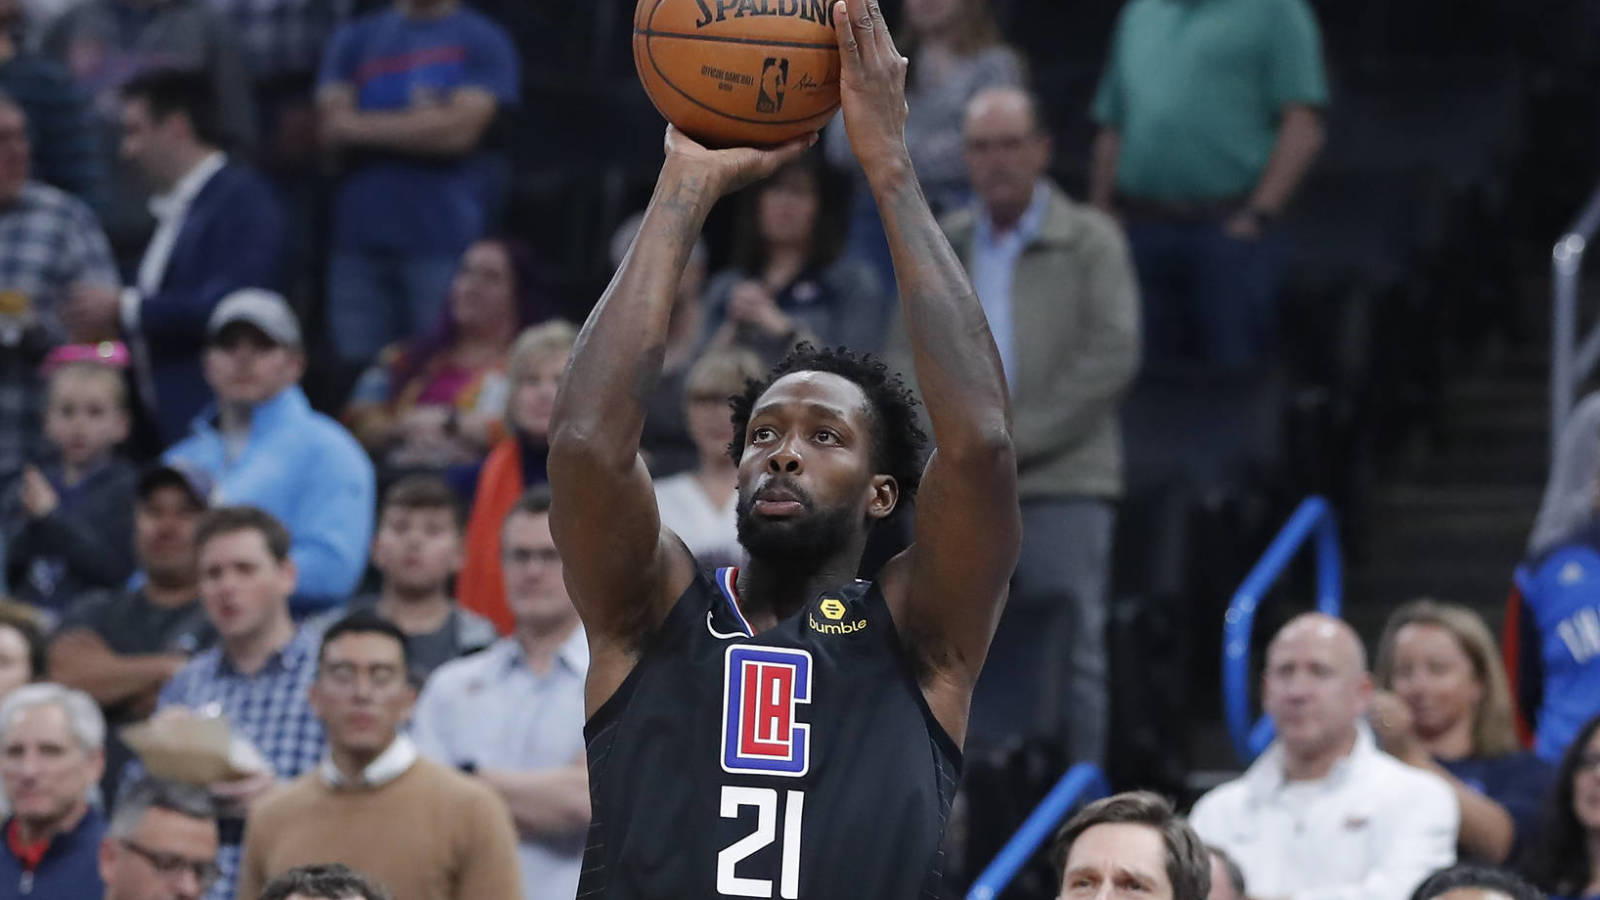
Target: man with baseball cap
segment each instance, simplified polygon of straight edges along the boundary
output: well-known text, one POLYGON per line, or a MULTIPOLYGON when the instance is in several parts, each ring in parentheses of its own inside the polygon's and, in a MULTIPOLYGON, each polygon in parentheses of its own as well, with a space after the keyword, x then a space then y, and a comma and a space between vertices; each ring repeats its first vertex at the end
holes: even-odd
POLYGON ((207 473, 217 484, 211 500, 219 504, 256 506, 270 513, 287 527, 292 537, 291 556, 299 576, 292 608, 298 617, 342 602, 356 585, 364 569, 372 534, 375 480, 372 464, 354 438, 338 422, 313 410, 297 383, 306 368, 300 326, 283 297, 265 290, 244 289, 223 298, 210 317, 203 360, 205 376, 218 401, 195 422, 191 435, 166 452, 167 462, 184 462, 207 473))
POLYGON ((215 637, 200 606, 194 537, 196 525, 213 489, 208 474, 191 466, 159 464, 147 469, 139 479, 135 512, 135 548, 142 576, 137 587, 87 592, 70 608, 48 652, 49 679, 86 692, 100 704, 110 728, 106 742, 107 763, 102 781, 104 796, 115 797, 118 781, 130 754, 117 736, 120 728, 149 716, 163 685, 196 652, 210 645, 215 637))

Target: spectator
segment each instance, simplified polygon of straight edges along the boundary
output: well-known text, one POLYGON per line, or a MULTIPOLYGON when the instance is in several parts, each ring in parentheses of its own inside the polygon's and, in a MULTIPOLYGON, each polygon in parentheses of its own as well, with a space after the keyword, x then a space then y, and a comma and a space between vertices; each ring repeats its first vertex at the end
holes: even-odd
POLYGON ((510 633, 514 619, 506 603, 501 570, 500 533, 506 515, 528 488, 547 482, 546 464, 550 420, 561 379, 577 335, 570 323, 555 320, 524 332, 513 346, 507 369, 511 385, 506 418, 511 434, 491 451, 479 474, 467 532, 466 557, 458 586, 459 605, 492 621, 501 635, 510 633))
POLYGON ((212 101, 203 77, 175 70, 152 70, 124 86, 122 155, 159 194, 150 203, 158 224, 138 268, 136 284, 122 291, 80 291, 74 298, 73 318, 80 339, 97 340, 120 328, 133 347, 140 374, 141 395, 164 446, 180 438, 211 397, 200 375, 207 319, 224 296, 245 287, 275 287, 281 276, 285 219, 269 186, 251 169, 224 154, 210 112, 212 101))
POLYGON ((1454 861, 1459 815, 1451 790, 1439 778, 1406 765, 1379 751, 1361 717, 1366 713, 1372 689, 1360 640, 1346 623, 1318 614, 1305 614, 1290 621, 1269 644, 1263 688, 1263 704, 1277 725, 1279 737, 1242 777, 1208 792, 1195 806, 1190 820, 1199 835, 1237 859, 1256 897, 1305 900, 1405 900, 1427 874, 1454 861))
POLYGON ((690 430, 700 455, 697 470, 655 480, 655 492, 662 525, 680 537, 701 566, 712 568, 740 565, 745 557, 737 536, 737 469, 728 447, 735 437, 729 411, 730 398, 742 392, 747 381, 762 379, 768 367, 747 350, 727 349, 710 351, 689 370, 683 401, 690 430))
POLYGON ((1270 227, 1283 210, 1324 142, 1320 112, 1328 98, 1316 20, 1307 0, 1230 0, 1197 6, 1160 0, 1135 0, 1122 8, 1091 114, 1100 127, 1092 153, 1089 199, 1102 210, 1116 210, 1125 222, 1142 283, 1146 314, 1146 349, 1150 359, 1165 362, 1187 356, 1224 367, 1245 368, 1260 362, 1267 351, 1281 253, 1270 227))
POLYGON ((354 439, 338 423, 312 410, 298 383, 305 366, 303 345, 296 317, 279 295, 247 289, 227 297, 214 312, 207 327, 206 378, 219 398, 215 411, 196 421, 191 436, 167 451, 167 462, 188 464, 210 474, 217 481, 214 502, 257 505, 282 521, 293 537, 291 554, 299 581, 295 588, 295 610, 298 615, 341 603, 362 577, 373 526, 374 473, 370 462, 354 439))
MULTIPOLYGON (((1052 145, 1032 98, 1013 87, 981 91, 970 104, 964 133, 976 202, 944 220, 945 232, 973 279, 1010 384, 1025 538, 1006 610, 973 701, 972 735, 988 740, 1007 740, 1020 729, 1063 735, 1069 759, 1103 762, 1109 725, 1106 636, 1108 580, 1116 501, 1123 487, 1118 407, 1139 366, 1139 298, 1125 243, 1112 222, 1100 212, 1071 202, 1046 175, 1052 145)), ((891 354, 901 371, 911 371, 906 334, 898 319, 891 354)))
POLYGON ((1206 900, 1247 900, 1247 886, 1244 876, 1237 863, 1218 847, 1207 847, 1211 869, 1210 889, 1206 900))
POLYGON ((1479 864, 1461 863, 1435 873, 1422 883, 1412 895, 1410 900, 1546 900, 1539 891, 1519 877, 1508 872, 1479 864))
POLYGON ((38 180, 71 194, 98 211, 108 200, 107 154, 87 97, 64 67, 21 43, 26 30, 20 0, 0 0, 0 89, 11 96, 23 110, 29 122, 29 143, 39 148, 38 180))
POLYGON ((484 649, 498 637, 493 624, 480 616, 457 607, 450 593, 451 582, 462 564, 463 517, 455 494, 446 482, 430 476, 409 476, 390 487, 384 496, 371 558, 381 577, 378 594, 352 599, 344 611, 329 612, 325 617, 329 625, 345 612, 370 611, 396 626, 406 636, 411 675, 419 684, 446 662, 484 649))
MULTIPOLYGON (((698 461, 698 450, 689 432, 683 401, 688 370, 700 356, 705 343, 703 294, 706 283, 708 252, 702 239, 694 244, 680 280, 669 320, 667 340, 663 356, 663 372, 648 400, 641 444, 653 475, 659 478, 693 469, 698 461)), ((610 260, 614 270, 620 268, 643 221, 641 212, 628 218, 615 230, 610 247, 610 260)))
POLYGON ((202 602, 220 645, 199 654, 181 668, 161 692, 157 715, 221 715, 237 740, 249 743, 266 768, 240 779, 208 785, 218 805, 221 848, 218 855, 219 877, 206 894, 209 900, 231 900, 238 875, 244 819, 259 800, 280 783, 314 769, 325 749, 323 728, 308 703, 309 690, 317 669, 317 639, 308 629, 297 629, 289 615, 288 600, 296 579, 287 530, 268 514, 252 507, 230 507, 209 511, 196 531, 202 602))
POLYGON ((545 301, 537 294, 531 251, 514 239, 483 239, 467 249, 450 288, 447 308, 431 332, 414 341, 391 345, 358 382, 342 417, 362 444, 390 472, 416 468, 441 469, 451 464, 478 463, 503 431, 502 420, 508 391, 505 368, 510 347, 518 332, 548 317, 545 301))
POLYGON ((1553 900, 1593 900, 1600 897, 1600 716, 1596 716, 1582 726, 1561 760, 1538 842, 1532 846, 1527 871, 1530 878, 1539 888, 1550 893, 1553 900))
POLYGON ((0 890, 7 896, 37 896, 43 898, 100 897, 103 887, 95 860, 106 825, 103 815, 89 803, 90 793, 103 767, 102 745, 106 728, 97 708, 89 696, 54 684, 37 684, 15 689, 0 705, 0 778, 12 812, 4 827, 4 852, 0 852, 0 890))
POLYGON ((328 281, 328 322, 342 363, 364 367, 386 345, 418 335, 435 321, 462 253, 489 225, 491 199, 498 193, 495 160, 484 151, 485 138, 496 116, 519 100, 519 61, 511 39, 499 26, 456 0, 405 0, 340 28, 327 48, 321 70, 318 100, 322 139, 328 150, 342 154, 345 167, 334 200, 333 250, 328 281))
MULTIPOLYGON (((909 60, 906 142, 919 182, 936 214, 942 215, 964 206, 970 199, 969 172, 963 154, 963 121, 968 101, 985 88, 1023 84, 1024 62, 1016 50, 1002 43, 989 0, 906 0, 903 36, 896 41, 909 60)), ((894 286, 895 279, 887 243, 872 197, 855 161, 840 117, 827 131, 825 149, 832 166, 855 176, 847 246, 850 254, 871 264, 881 286, 894 286)))
POLYGON ((584 736, 584 685, 589 657, 585 636, 563 581, 562 566, 549 531, 549 488, 535 487, 518 503, 504 521, 503 563, 516 630, 483 653, 442 666, 425 687, 414 718, 414 737, 423 756, 473 774, 506 800, 520 835, 519 855, 524 900, 566 900, 576 892, 590 810, 584 736))
POLYGON ((1458 850, 1461 857, 1499 864, 1513 858, 1516 848, 1527 844, 1536 827, 1539 811, 1553 774, 1550 766, 1531 753, 1523 753, 1513 726, 1510 694, 1494 641, 1482 620, 1471 610, 1424 600, 1403 606, 1391 615, 1378 648, 1376 674, 1381 692, 1374 697, 1371 719, 1380 746, 1401 761, 1441 777, 1453 790, 1462 814, 1458 850))
POLYGON ((44 429, 54 460, 42 466, 26 465, 14 496, 7 498, 7 579, 16 598, 37 607, 54 619, 85 589, 111 587, 125 582, 133 572, 132 509, 138 472, 115 448, 127 437, 129 425, 125 385, 121 370, 97 361, 68 363, 55 368, 49 375, 44 429))
POLYGON ((142 578, 137 585, 87 592, 69 609, 49 647, 50 679, 89 694, 100 706, 110 729, 106 744, 107 764, 101 787, 104 797, 117 797, 122 772, 132 755, 119 736, 122 727, 145 719, 154 711, 161 689, 194 654, 210 646, 215 637, 200 603, 194 537, 210 489, 208 478, 196 470, 157 465, 141 475, 133 508, 133 539, 142 578))
POLYGON ((389 893, 343 864, 334 863, 304 866, 293 869, 272 880, 260 894, 260 900, 393 900, 389 893))
MULTIPOLYGON (((38 680, 45 670, 45 644, 37 611, 9 601, 0 601, 0 701, 20 686, 38 680)), ((3 809, 3 797, 0 797, 0 809, 3 809)))
POLYGON ((1075 814, 1059 832, 1051 853, 1062 880, 1060 900, 1072 900, 1139 895, 1157 900, 1206 900, 1212 876, 1207 850, 1190 826, 1175 814, 1170 802, 1150 792, 1127 792, 1093 802, 1075 814))
POLYGON ((741 202, 732 267, 711 279, 706 298, 707 327, 713 346, 743 346, 754 351, 771 365, 800 339, 874 352, 881 348, 890 308, 888 298, 871 269, 864 262, 839 255, 841 231, 829 209, 834 192, 825 188, 827 173, 819 156, 809 155, 784 167, 745 194, 741 202))
POLYGON ((69 195, 31 179, 31 153, 26 116, 14 100, 0 92, 0 484, 8 484, 39 449, 42 383, 37 372, 47 353, 69 337, 62 319, 70 294, 80 290, 110 290, 118 278, 107 240, 87 205, 69 195))
POLYGON ((519 890, 512 829, 505 806, 491 790, 452 769, 420 758, 410 738, 399 733, 417 698, 408 676, 406 635, 369 612, 354 613, 329 628, 323 638, 316 681, 311 688, 311 702, 329 737, 327 754, 315 773, 309 772, 261 804, 249 817, 239 896, 256 897, 271 877, 315 861, 338 860, 369 872, 399 889, 398 900, 470 900, 513 897, 519 890), (423 819, 432 823, 426 830, 415 827, 423 819))
POLYGON ((214 804, 202 787, 147 777, 132 786, 120 800, 99 850, 99 872, 106 885, 105 900, 199 900, 218 875, 217 861, 218 841, 214 804))
POLYGON ((207 0, 207 5, 227 23, 228 29, 235 37, 250 79, 262 142, 262 156, 269 164, 309 162, 314 155, 315 112, 313 98, 317 70, 326 44, 355 3, 350 0, 207 0))

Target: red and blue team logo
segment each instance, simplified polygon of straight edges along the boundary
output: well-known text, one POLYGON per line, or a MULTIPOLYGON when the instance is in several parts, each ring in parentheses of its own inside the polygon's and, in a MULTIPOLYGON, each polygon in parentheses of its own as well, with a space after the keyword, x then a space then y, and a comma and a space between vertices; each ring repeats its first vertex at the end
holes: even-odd
POLYGON ((725 772, 798 777, 806 775, 809 765, 809 725, 797 721, 798 707, 811 701, 811 655, 804 650, 736 645, 727 648, 725 667, 724 743, 721 765, 725 772))

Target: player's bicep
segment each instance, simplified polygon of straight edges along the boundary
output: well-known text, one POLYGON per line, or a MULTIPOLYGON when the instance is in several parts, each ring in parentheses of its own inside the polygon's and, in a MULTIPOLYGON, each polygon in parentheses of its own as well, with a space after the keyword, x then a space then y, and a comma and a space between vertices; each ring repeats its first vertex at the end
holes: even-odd
POLYGON ((550 460, 552 500, 551 531, 562 559, 565 578, 574 603, 592 636, 628 642, 658 625, 692 577, 692 563, 680 542, 662 527, 650 476, 642 458, 636 458, 632 469, 619 473, 565 459, 553 451, 550 460))

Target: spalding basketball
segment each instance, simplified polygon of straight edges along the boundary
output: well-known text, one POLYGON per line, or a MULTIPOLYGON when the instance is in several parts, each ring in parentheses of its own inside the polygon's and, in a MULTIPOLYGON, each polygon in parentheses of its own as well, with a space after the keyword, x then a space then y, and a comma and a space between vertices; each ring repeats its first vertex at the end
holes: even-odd
POLYGON ((637 71, 655 107, 681 131, 709 146, 772 146, 823 128, 839 104, 839 60, 833 22, 833 0, 638 0, 635 13, 633 47, 637 71))

